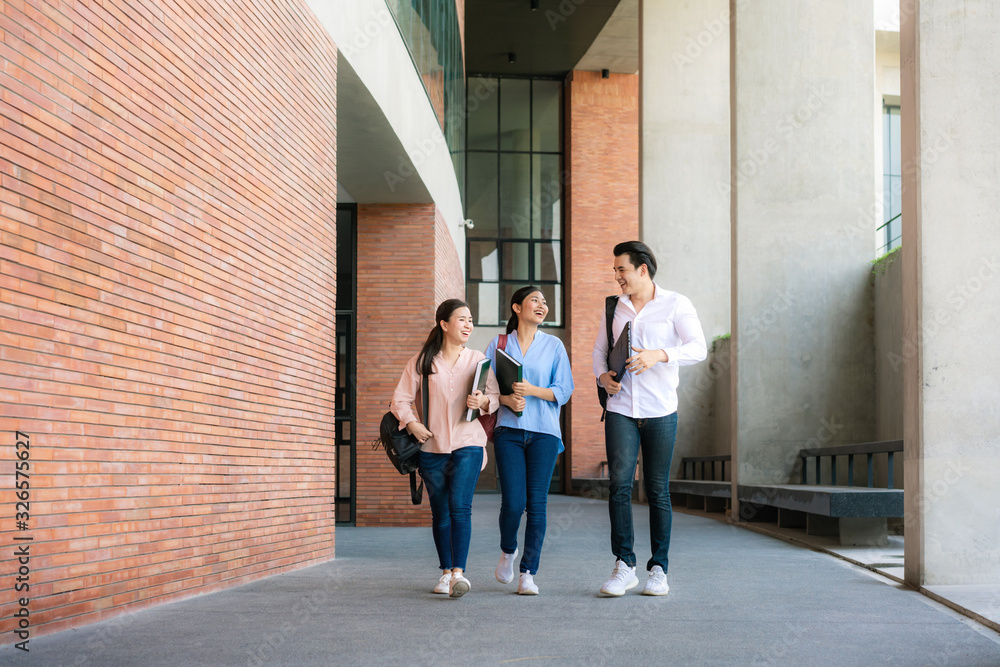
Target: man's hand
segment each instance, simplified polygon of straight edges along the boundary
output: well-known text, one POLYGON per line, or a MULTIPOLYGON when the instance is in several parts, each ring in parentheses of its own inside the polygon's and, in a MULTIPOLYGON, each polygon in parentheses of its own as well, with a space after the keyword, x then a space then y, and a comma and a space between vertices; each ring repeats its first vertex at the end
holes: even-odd
POLYGON ((599 379, 600 384, 607 392, 611 396, 617 394, 621 389, 621 384, 613 379, 617 374, 615 371, 608 371, 601 375, 599 379))
POLYGON ((411 434, 422 444, 434 435, 424 426, 424 425, 417 421, 411 421, 406 426, 406 430, 411 434))
POLYGON ((628 370, 634 374, 638 375, 648 370, 657 363, 668 361, 668 356, 663 349, 651 350, 633 347, 632 349, 637 353, 626 360, 628 370))

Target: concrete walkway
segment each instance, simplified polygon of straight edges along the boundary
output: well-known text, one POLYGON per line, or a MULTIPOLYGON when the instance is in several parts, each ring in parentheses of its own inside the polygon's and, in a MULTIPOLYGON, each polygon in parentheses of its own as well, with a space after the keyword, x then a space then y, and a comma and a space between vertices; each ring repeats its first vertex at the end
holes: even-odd
MULTIPOLYGON (((186 666, 193 665, 492 665, 523 662, 540 665, 853 665, 862 664, 1000 666, 1000 635, 892 581, 831 556, 706 518, 675 513, 667 598, 644 597, 632 590, 623 598, 602 598, 596 593, 611 571, 606 502, 565 496, 550 498, 549 532, 537 581, 542 594, 522 597, 492 578, 497 558, 499 495, 480 495, 475 502, 472 551, 468 571, 473 591, 457 601, 429 593, 439 574, 429 528, 337 528, 337 560, 225 591, 126 615, 113 620, 31 640, 29 655, 5 645, 0 651, 0 665, 186 666)), ((641 567, 648 556, 647 507, 636 505, 637 549, 641 567)))

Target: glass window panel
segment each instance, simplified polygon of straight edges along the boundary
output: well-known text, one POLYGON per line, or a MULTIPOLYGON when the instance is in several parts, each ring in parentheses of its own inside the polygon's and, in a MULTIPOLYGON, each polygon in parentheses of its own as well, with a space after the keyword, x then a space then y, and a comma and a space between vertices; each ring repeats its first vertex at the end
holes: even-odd
POLYGON ((532 136, 533 140, 532 150, 557 152, 560 150, 561 82, 537 80, 533 82, 533 94, 532 98, 533 112, 532 116, 533 128, 532 136))
POLYGON ((482 237, 496 237, 498 232, 497 219, 497 200, 498 186, 496 153, 468 153, 468 175, 466 209, 468 217, 474 221, 474 229, 469 231, 469 236, 482 237))
POLYGON ((500 154, 500 236, 507 238, 527 238, 530 234, 530 156, 526 154, 500 154))
POLYGON ((502 150, 529 151, 531 146, 530 135, 530 80, 502 79, 500 93, 500 146, 502 150))
POLYGON ((889 122, 890 130, 889 134, 890 138, 890 152, 889 173, 896 175, 901 175, 901 131, 899 109, 897 108, 890 109, 889 122))
POLYGON ((533 155, 532 190, 533 196, 532 215, 533 213, 532 237, 546 239, 561 239, 561 186, 560 155, 533 155))
POLYGON ((561 282, 561 251, 559 242, 552 243, 536 243, 534 246, 534 279, 540 281, 546 281, 561 282))
POLYGON ((498 108, 497 99, 498 83, 496 79, 488 78, 470 77, 468 81, 467 107, 468 111, 467 129, 468 133, 467 147, 471 150, 483 149, 488 150, 497 150, 498 108))
POLYGON ((901 204, 901 190, 902 180, 901 176, 890 176, 890 214, 886 219, 890 219, 901 213, 902 209, 901 204))
POLYGON ((520 281, 528 282, 530 280, 529 269, 529 250, 528 243, 513 243, 507 242, 503 244, 503 280, 520 281))
POLYGON ((477 325, 494 326, 499 325, 499 303, 500 285, 496 283, 469 283, 467 287, 467 299, 477 325))
POLYGON ((499 279, 499 263, 497 245, 496 241, 470 241, 468 258, 469 278, 476 280, 495 281, 499 279))

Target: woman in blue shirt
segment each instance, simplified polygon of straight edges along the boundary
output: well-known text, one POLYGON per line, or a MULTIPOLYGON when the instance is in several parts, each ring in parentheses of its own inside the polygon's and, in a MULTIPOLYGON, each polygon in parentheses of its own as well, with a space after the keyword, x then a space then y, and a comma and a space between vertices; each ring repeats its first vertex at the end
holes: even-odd
MULTIPOLYGON (((537 573, 546 527, 547 494, 558 454, 564 450, 559 420, 561 406, 568 401, 574 388, 569 359, 560 339, 538 330, 549 310, 540 288, 528 286, 515 291, 511 300, 512 315, 506 327, 507 335, 504 351, 521 364, 523 381, 513 385, 514 394, 500 396, 501 405, 493 438, 502 497, 499 521, 502 553, 495 575, 502 584, 513 581, 513 565, 518 553, 517 538, 521 515, 527 511, 524 552, 520 562, 519 594, 538 595, 538 589, 532 578, 537 573)), ((488 345, 486 353, 495 369, 499 336, 488 345)))

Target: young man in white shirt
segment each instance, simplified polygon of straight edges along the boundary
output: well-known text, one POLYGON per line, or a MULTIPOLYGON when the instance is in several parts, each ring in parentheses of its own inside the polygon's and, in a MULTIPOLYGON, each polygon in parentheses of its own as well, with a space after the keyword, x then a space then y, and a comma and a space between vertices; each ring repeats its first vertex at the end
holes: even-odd
POLYGON ((631 322, 633 356, 628 357, 625 375, 619 379, 608 368, 609 340, 604 316, 594 348, 593 365, 595 377, 608 394, 605 433, 610 482, 609 508, 612 550, 617 560, 611 578, 601 587, 601 594, 618 597, 637 585, 631 500, 634 475, 640 448, 642 452, 644 485, 649 507, 652 556, 646 566, 649 576, 642 593, 648 595, 666 595, 668 591, 667 572, 672 513, 669 492, 669 475, 677 428, 677 390, 680 366, 693 364, 706 359, 707 349, 702 328, 691 301, 682 295, 664 289, 653 282, 656 271, 656 261, 650 248, 640 241, 628 241, 614 247, 614 269, 621 291, 614 313, 612 332, 616 341, 627 322, 631 322))

